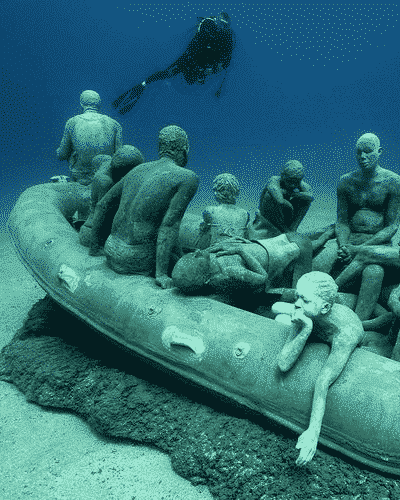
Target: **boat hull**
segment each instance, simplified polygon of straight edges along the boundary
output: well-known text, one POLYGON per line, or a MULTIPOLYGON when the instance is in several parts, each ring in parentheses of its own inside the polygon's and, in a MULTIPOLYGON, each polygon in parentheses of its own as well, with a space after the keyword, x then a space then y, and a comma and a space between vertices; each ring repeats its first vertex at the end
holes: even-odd
MULTIPOLYGON (((161 365, 178 374, 250 408, 299 433, 307 428, 310 416, 314 384, 329 353, 329 346, 322 344, 308 344, 293 368, 283 375, 277 367, 277 358, 285 342, 288 327, 274 321, 205 297, 186 297, 176 289, 163 290, 149 277, 118 275, 107 266, 105 257, 90 257, 87 248, 80 245, 78 234, 66 219, 82 207, 84 188, 74 183, 64 184, 45 184, 31 187, 20 196, 9 217, 8 227, 19 257, 45 291, 57 302, 100 332, 127 348, 161 365)), ((357 348, 340 376, 328 393, 326 408, 319 442, 379 470, 400 475, 400 364, 376 354, 357 348)), ((187 218, 182 223, 190 225, 191 218, 187 218)))

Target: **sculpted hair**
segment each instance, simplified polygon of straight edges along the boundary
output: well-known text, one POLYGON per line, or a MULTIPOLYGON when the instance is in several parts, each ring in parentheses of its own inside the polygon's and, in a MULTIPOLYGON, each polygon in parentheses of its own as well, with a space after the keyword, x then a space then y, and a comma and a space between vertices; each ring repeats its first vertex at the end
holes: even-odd
POLYGON ((80 98, 80 104, 82 107, 89 106, 99 107, 101 103, 101 99, 98 93, 92 90, 86 90, 81 93, 80 98))
POLYGON ((297 160, 289 160, 285 165, 282 173, 287 177, 290 178, 297 178, 302 179, 304 176, 304 168, 302 164, 297 160))
POLYGON ((230 204, 234 204, 238 195, 240 191, 239 183, 237 179, 234 175, 227 173, 223 173, 218 175, 214 178, 212 187, 215 197, 218 202, 230 204))
POLYGON ((313 271, 305 274, 301 276, 298 282, 310 286, 315 289, 315 294, 325 301, 332 305, 334 304, 336 299, 338 290, 338 286, 334 280, 329 274, 317 271, 313 271))
POLYGON ((159 155, 162 156, 166 154, 170 155, 174 155, 177 151, 181 151, 185 149, 189 150, 189 143, 187 135, 185 131, 179 127, 174 125, 163 127, 159 133, 158 143, 159 149, 159 155))

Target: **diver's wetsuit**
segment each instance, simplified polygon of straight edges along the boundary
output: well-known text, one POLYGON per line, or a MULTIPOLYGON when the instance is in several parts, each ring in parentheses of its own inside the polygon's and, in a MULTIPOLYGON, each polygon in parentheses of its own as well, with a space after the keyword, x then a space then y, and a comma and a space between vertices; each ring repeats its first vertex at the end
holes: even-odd
MULTIPOLYGON (((181 73, 188 84, 203 83, 206 73, 216 73, 225 69, 229 66, 234 45, 234 34, 228 22, 219 17, 212 17, 203 19, 199 22, 196 34, 193 38, 182 56, 181 56, 165 70, 159 71, 148 77, 145 81, 131 89, 122 95, 112 103, 116 108, 123 104, 125 106, 118 111, 123 114, 130 110, 134 105, 147 85, 153 82, 173 77, 181 73)), ((215 95, 219 96, 220 88, 215 95)))

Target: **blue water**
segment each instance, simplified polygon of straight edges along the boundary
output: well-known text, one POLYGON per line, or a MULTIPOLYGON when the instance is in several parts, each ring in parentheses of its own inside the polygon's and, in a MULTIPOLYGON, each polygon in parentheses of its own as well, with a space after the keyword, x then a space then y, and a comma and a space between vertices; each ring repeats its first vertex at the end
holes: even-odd
POLYGON ((334 222, 336 202, 336 184, 341 174, 357 168, 353 146, 361 133, 372 132, 379 136, 383 150, 381 166, 399 173, 400 61, 398 38, 400 6, 384 4, 284 4, 192 3, 130 3, 125 0, 112 2, 88 0, 6 0, 1 3, 0 31, 2 80, 1 87, 1 212, 3 221, 18 195, 28 186, 47 181, 52 175, 68 173, 66 162, 59 162, 55 155, 67 118, 79 113, 79 94, 86 89, 96 90, 103 100, 102 112, 118 120, 123 128, 123 142, 139 148, 149 161, 157 157, 156 141, 158 130, 167 124, 178 124, 187 131, 191 143, 188 167, 200 175, 201 185, 188 210, 198 212, 213 199, 210 192, 212 177, 226 170, 238 176, 242 189, 238 204, 252 210, 257 208, 259 195, 269 176, 276 174, 288 159, 299 159, 306 168, 306 179, 314 188, 316 199, 301 228, 334 222), (177 81, 158 82, 149 87, 132 111, 122 117, 110 105, 117 96, 155 71, 167 67, 184 51, 198 16, 216 14, 221 11, 229 12, 238 41, 221 98, 216 100, 212 88, 199 86, 183 93, 177 81))

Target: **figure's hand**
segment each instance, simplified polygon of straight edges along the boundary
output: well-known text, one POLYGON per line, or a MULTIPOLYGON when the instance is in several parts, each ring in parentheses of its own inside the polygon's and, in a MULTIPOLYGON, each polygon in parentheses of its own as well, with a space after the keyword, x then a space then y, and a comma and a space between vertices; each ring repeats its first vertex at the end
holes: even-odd
POLYGON ((306 316, 305 316, 301 308, 296 308, 292 314, 291 319, 293 324, 297 325, 301 328, 305 327, 303 326, 309 326, 312 330, 313 324, 312 319, 306 316))
POLYGON ((173 281, 172 278, 171 278, 166 275, 161 275, 163 276, 156 277, 156 284, 162 288, 163 289, 169 289, 174 287, 173 281))
MULTIPOLYGON (((243 248, 243 243, 252 243, 251 241, 244 238, 239 237, 235 237, 234 242, 239 244, 235 244, 231 241, 226 242, 228 243, 220 242, 216 243, 208 248, 207 247, 207 251, 211 253, 215 253, 219 252, 223 255, 232 255, 236 254, 238 250, 243 248)), ((221 256, 218 253, 217 256, 221 256)))
POLYGON ((351 245, 344 245, 340 247, 338 251, 338 259, 343 262, 345 263, 349 263, 350 262, 352 258, 351 253, 349 248, 347 248, 351 245))
POLYGON ((302 192, 301 191, 297 192, 293 192, 292 194, 292 197, 298 198, 310 201, 313 201, 313 196, 306 192, 302 192))
POLYGON ((298 439, 296 446, 296 449, 301 449, 299 456, 296 461, 296 465, 301 466, 306 464, 311 461, 315 454, 317 446, 318 440, 318 436, 316 432, 312 429, 308 429, 302 433, 298 439))

